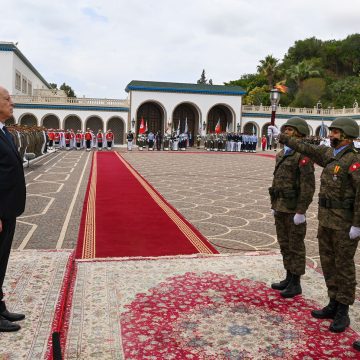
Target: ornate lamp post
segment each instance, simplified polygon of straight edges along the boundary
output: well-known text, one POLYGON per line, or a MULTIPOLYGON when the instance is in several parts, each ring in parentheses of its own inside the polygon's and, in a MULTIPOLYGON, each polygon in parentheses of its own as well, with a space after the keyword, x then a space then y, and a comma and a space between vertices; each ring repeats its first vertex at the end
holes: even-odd
POLYGON ((270 100, 272 108, 271 119, 271 125, 274 125, 275 123, 275 116, 278 104, 279 104, 280 98, 280 92, 275 88, 273 88, 270 92, 270 100))
POLYGON ((135 120, 134 117, 131 121, 131 127, 133 131, 135 127, 135 120))
POLYGON ((240 133, 240 128, 241 126, 239 122, 237 125, 237 132, 240 133))

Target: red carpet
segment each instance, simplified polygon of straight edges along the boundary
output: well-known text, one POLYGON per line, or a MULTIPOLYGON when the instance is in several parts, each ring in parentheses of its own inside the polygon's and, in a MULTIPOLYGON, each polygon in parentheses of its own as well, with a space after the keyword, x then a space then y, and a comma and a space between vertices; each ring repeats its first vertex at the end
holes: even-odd
POLYGON ((157 256, 204 253, 218 253, 194 227, 190 224, 150 185, 116 152, 95 152, 84 205, 79 235, 76 257, 84 259, 112 257, 157 256))

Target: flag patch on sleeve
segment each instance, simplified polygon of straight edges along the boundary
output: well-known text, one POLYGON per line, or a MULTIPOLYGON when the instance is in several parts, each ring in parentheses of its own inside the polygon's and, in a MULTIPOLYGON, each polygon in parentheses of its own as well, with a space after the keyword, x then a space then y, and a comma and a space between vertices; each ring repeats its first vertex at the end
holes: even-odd
POLYGON ((349 169, 350 172, 353 172, 359 169, 360 169, 360 163, 355 163, 351 165, 349 169))
POLYGON ((299 165, 302 166, 304 166, 309 163, 310 159, 307 157, 305 157, 299 161, 299 165))

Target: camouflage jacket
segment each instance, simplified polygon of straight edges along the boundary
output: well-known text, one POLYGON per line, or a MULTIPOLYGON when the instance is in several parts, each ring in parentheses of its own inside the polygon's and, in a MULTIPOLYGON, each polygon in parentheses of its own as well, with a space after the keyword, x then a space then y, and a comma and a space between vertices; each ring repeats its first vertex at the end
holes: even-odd
POLYGON ((284 149, 277 154, 272 186, 269 190, 271 198, 271 207, 276 211, 288 213, 298 213, 305 214, 312 200, 315 190, 314 164, 310 159, 294 151, 287 155, 285 155, 284 149))
POLYGON ((319 204, 318 217, 320 225, 329 228, 339 230, 353 226, 360 227, 360 156, 351 144, 334 156, 333 149, 323 145, 318 146, 305 143, 305 142, 289 138, 281 135, 280 140, 297 151, 309 157, 316 163, 324 168, 321 175, 320 189, 319 194, 319 204))

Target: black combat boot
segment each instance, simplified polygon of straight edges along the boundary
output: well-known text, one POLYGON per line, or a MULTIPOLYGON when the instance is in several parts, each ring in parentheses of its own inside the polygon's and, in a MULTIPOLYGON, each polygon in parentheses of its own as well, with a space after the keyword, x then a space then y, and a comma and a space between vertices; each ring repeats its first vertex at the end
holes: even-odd
POLYGON ((336 314, 338 303, 335 299, 330 298, 329 304, 323 308, 318 310, 312 310, 311 313, 312 316, 319 319, 334 319, 336 314))
POLYGON ((332 332, 339 333, 345 331, 345 330, 350 324, 350 319, 348 313, 349 309, 349 305, 341 304, 343 303, 338 303, 337 310, 334 320, 328 329, 332 332))
POLYGON ((360 351, 360 340, 358 340, 353 343, 353 348, 359 351, 360 351))
POLYGON ((291 272, 287 270, 286 277, 285 279, 277 283, 273 283, 271 284, 271 288, 277 290, 284 290, 288 285, 292 277, 292 276, 291 272))
POLYGON ((295 275, 293 274, 291 279, 289 283, 286 288, 282 291, 280 293, 281 296, 285 298, 291 298, 302 293, 302 289, 300 283, 300 275, 295 275))

